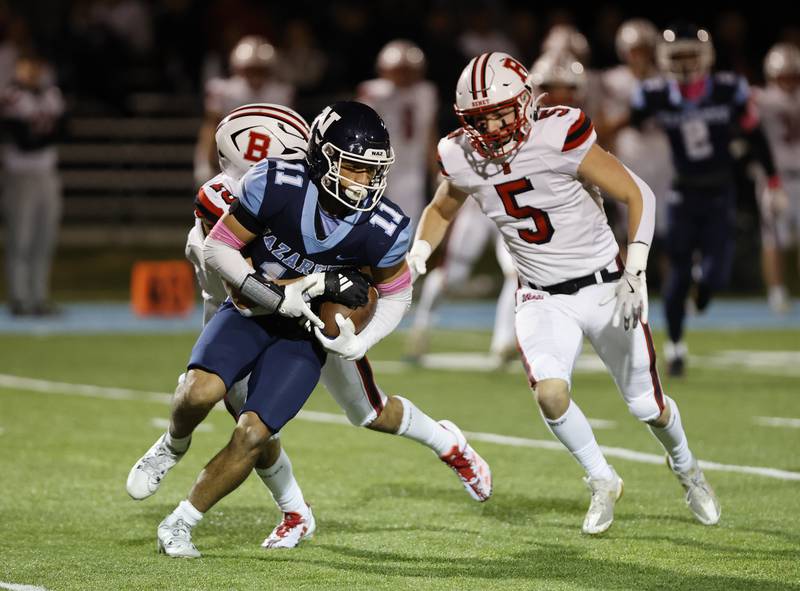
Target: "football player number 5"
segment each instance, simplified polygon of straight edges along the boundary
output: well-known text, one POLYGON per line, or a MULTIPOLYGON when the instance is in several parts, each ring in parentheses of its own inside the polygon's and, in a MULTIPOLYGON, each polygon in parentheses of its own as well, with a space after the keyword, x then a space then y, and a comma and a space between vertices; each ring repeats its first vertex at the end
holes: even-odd
POLYGON ((528 177, 494 186, 503 203, 506 213, 515 219, 525 219, 530 218, 533 222, 533 229, 518 229, 519 236, 528 243, 537 244, 546 244, 551 240, 554 232, 549 216, 545 211, 531 206, 518 206, 516 196, 534 189, 528 177))

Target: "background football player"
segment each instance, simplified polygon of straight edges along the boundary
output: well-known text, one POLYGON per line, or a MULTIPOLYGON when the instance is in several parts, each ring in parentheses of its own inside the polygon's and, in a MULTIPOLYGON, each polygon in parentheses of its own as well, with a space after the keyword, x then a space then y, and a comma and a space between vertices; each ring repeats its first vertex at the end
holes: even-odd
POLYGON ((686 491, 686 501, 695 518, 703 524, 715 524, 721 508, 689 448, 676 403, 663 393, 656 367, 655 353, 647 319, 646 265, 654 227, 655 199, 646 183, 596 144, 592 121, 580 110, 568 107, 534 108, 525 67, 506 54, 492 53, 474 57, 462 73, 456 88, 456 112, 462 122, 461 130, 441 140, 438 147, 446 177, 423 216, 407 262, 418 273, 424 273, 431 250, 438 245, 462 204, 472 197, 499 228, 518 271, 521 286, 517 293, 516 330, 523 362, 545 423, 586 471, 592 500, 581 530, 589 535, 605 532, 613 523, 615 503, 624 490, 622 480, 607 462, 587 420, 571 396, 572 371, 585 335, 612 375, 632 415, 647 424, 668 455, 668 464, 686 491), (621 265, 618 246, 602 212, 582 183, 594 183, 610 196, 627 204, 630 212, 626 266, 621 265))
POLYGON ((275 71, 277 57, 275 48, 265 39, 259 36, 244 36, 232 50, 229 58, 230 78, 215 78, 208 81, 206 87, 204 122, 200 129, 195 154, 195 165, 194 172, 197 185, 204 183, 217 172, 217 158, 214 141, 217 126, 225 114, 242 105, 254 103, 272 103, 289 106, 293 104, 295 89, 290 85, 276 78, 275 71))
POLYGON ((426 181, 428 174, 436 172, 435 144, 437 139, 435 126, 438 107, 437 90, 433 83, 424 79, 426 64, 425 56, 421 49, 410 41, 400 39, 389 42, 377 55, 376 66, 379 78, 365 81, 357 87, 357 100, 370 106, 383 118, 391 137, 396 160, 389 175, 387 191, 399 205, 415 226, 427 201, 426 181))
POLYGON ((735 164, 730 148, 733 139, 742 135, 750 144, 752 153, 762 164, 769 178, 767 192, 779 192, 780 184, 767 144, 753 108, 749 108, 750 90, 744 78, 729 72, 711 73, 714 51, 710 33, 693 25, 681 24, 665 30, 657 48, 657 62, 663 75, 637 84, 632 100, 631 123, 638 127, 650 118, 663 128, 669 139, 676 174, 668 200, 668 220, 666 248, 670 263, 664 294, 669 339, 665 351, 671 375, 684 375, 688 348, 683 340, 686 300, 692 286, 695 251, 701 256, 694 300, 699 312, 707 307, 713 295, 727 284, 730 276, 734 246, 735 190, 733 173, 735 164))
POLYGON ((800 48, 788 43, 778 43, 770 49, 764 61, 764 74, 767 84, 765 88, 755 90, 754 97, 762 124, 787 196, 785 201, 781 193, 759 191, 759 202, 761 218, 762 258, 762 270, 768 290, 768 301, 771 308, 778 312, 787 312, 790 306, 789 294, 784 281, 782 257, 791 243, 800 244, 800 48))

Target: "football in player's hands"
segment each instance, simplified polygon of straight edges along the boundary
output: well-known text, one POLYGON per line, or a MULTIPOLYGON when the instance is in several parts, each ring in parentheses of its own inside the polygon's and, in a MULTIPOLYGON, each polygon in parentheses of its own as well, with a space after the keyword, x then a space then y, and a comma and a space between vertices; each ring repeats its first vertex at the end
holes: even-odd
POLYGON ((337 313, 342 315, 345 319, 349 319, 353 322, 356 334, 360 333, 363 329, 371 320, 376 310, 378 298, 378 293, 375 287, 370 286, 368 292, 368 302, 364 305, 359 307, 353 308, 337 303, 329 301, 323 301, 320 305, 318 316, 326 324, 320 331, 326 336, 330 338, 338 337, 340 330, 335 318, 337 313))

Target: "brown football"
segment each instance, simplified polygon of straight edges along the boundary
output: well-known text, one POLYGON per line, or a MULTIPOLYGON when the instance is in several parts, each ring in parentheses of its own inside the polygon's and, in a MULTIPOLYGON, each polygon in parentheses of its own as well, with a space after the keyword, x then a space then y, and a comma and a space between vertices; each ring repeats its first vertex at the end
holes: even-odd
POLYGON ((322 333, 330 338, 334 338, 338 336, 340 331, 335 319, 335 315, 340 312, 344 317, 351 319, 355 327, 356 334, 360 333, 373 317, 377 306, 378 296, 377 290, 371 286, 368 293, 368 302, 363 306, 356 308, 350 308, 344 305, 328 301, 320 303, 319 315, 320 319, 325 323, 322 333))

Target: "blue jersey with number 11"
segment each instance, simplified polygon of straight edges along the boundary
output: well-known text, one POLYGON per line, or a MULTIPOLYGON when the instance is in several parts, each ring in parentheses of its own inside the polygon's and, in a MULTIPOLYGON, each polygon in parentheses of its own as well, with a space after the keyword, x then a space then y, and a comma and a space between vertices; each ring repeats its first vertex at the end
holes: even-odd
POLYGON ((232 215, 246 228, 258 236, 242 252, 252 259, 254 268, 261 271, 268 279, 290 279, 316 272, 345 267, 365 267, 382 268, 395 266, 403 260, 410 242, 410 220, 397 205, 385 198, 370 212, 355 212, 342 219, 333 219, 323 211, 318 202, 319 193, 317 187, 308 177, 306 164, 267 158, 252 167, 243 178, 238 200, 231 208, 232 215))

